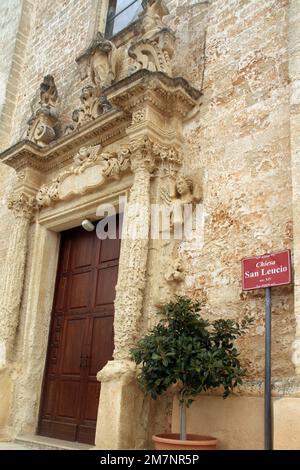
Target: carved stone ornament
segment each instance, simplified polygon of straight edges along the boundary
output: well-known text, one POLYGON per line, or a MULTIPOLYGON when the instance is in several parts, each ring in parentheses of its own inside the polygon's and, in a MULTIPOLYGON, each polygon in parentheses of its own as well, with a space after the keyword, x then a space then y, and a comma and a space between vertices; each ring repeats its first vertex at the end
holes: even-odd
POLYGON ((143 3, 144 12, 141 14, 142 18, 142 31, 140 37, 132 43, 128 51, 129 56, 137 62, 134 67, 130 67, 130 74, 140 69, 146 69, 153 72, 158 71, 163 72, 172 77, 172 71, 171 62, 174 52, 175 36, 173 32, 163 23, 162 18, 169 13, 168 9, 163 0, 148 0, 143 3))
POLYGON ((172 260, 169 264, 167 268, 165 276, 165 280, 170 284, 175 283, 177 284, 183 282, 185 278, 184 270, 182 261, 179 257, 174 260, 172 260))
POLYGON ((73 196, 86 193, 95 189, 101 186, 109 179, 120 179, 120 173, 124 172, 130 168, 130 153, 128 149, 122 149, 118 152, 111 152, 101 153, 101 145, 92 147, 82 148, 74 157, 74 165, 69 169, 62 172, 48 185, 43 185, 38 192, 36 197, 37 203, 39 208, 50 206, 56 201, 69 199, 73 196))
POLYGON ((96 189, 104 184, 110 179, 119 179, 122 174, 130 170, 135 171, 147 167, 150 172, 154 171, 156 161, 163 161, 167 159, 180 161, 180 153, 173 147, 168 148, 154 142, 146 136, 133 141, 127 146, 121 147, 119 151, 105 152, 101 152, 101 146, 82 147, 74 157, 74 165, 61 173, 48 185, 43 185, 39 190, 36 197, 38 207, 41 208, 49 206, 58 201, 68 199, 79 194, 83 194, 96 189))
POLYGON ((174 204, 178 203, 182 205, 187 204, 192 204, 199 203, 202 199, 202 181, 196 181, 196 177, 186 176, 179 174, 175 180, 173 179, 170 183, 169 192, 163 189, 161 195, 163 200, 168 204, 174 204))
POLYGON ((202 200, 202 195, 203 191, 202 186, 202 174, 199 172, 199 178, 187 176, 180 174, 174 179, 170 179, 169 190, 162 188, 161 191, 161 197, 162 201, 172 207, 172 220, 171 225, 173 229, 177 226, 181 227, 183 223, 183 207, 190 204, 194 206, 202 200))
POLYGON ((58 94, 54 79, 52 75, 46 75, 40 86, 40 100, 39 104, 40 106, 32 115, 28 122, 28 129, 26 134, 26 138, 35 143, 44 147, 59 137, 59 120, 57 108, 58 102, 58 94))
POLYGON ((151 158, 154 162, 157 161, 162 162, 166 161, 178 164, 179 166, 181 163, 181 155, 179 151, 174 147, 166 147, 156 142, 153 142, 148 136, 144 136, 140 138, 133 141, 130 146, 130 150, 131 154, 136 154, 141 162, 146 161, 151 158))
POLYGON ((32 217, 34 211, 37 207, 36 200, 35 198, 26 194, 22 192, 16 192, 18 193, 13 193, 9 196, 7 205, 9 210, 12 210, 15 216, 24 218, 29 219, 32 217))
POLYGON ((75 109, 72 115, 73 121, 77 124, 75 129, 79 129, 82 125, 95 119, 100 115, 105 113, 109 111, 112 107, 104 95, 99 96, 96 87, 89 85, 83 88, 81 93, 80 100, 83 106, 81 108, 75 109))
POLYGON ((80 68, 81 76, 82 80, 89 76, 91 81, 97 89, 99 95, 101 95, 102 90, 110 86, 116 78, 117 65, 118 61, 118 53, 114 43, 104 38, 102 33, 98 32, 95 38, 85 52, 75 60, 80 68))
POLYGON ((159 278, 154 293, 154 303, 157 308, 167 303, 179 293, 179 290, 184 281, 186 276, 184 270, 183 264, 181 259, 178 255, 176 245, 170 243, 166 247, 165 245, 160 261, 160 270, 158 266, 158 276, 159 278))

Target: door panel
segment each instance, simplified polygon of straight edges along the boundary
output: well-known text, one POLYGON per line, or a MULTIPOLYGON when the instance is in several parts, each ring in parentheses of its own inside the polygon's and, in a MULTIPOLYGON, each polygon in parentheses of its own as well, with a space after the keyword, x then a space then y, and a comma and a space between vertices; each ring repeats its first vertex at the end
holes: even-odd
POLYGON ((112 356, 114 347, 113 340, 113 315, 106 317, 94 317, 92 321, 92 328, 91 337, 92 335, 91 349, 89 366, 88 373, 89 377, 94 377, 98 371, 102 369, 110 359, 112 356))
POLYGON ((97 282, 96 299, 96 306, 108 304, 113 304, 116 295, 115 286, 112 290, 111 285, 116 286, 118 274, 118 266, 113 266, 98 270, 97 282))
POLYGON ((84 345, 84 341, 86 333, 87 320, 84 318, 66 318, 65 323, 63 343, 64 347, 61 353, 61 362, 60 373, 63 375, 72 375, 80 380, 81 371, 80 362, 80 358, 84 345))
POLYGON ((93 272, 89 270, 88 272, 78 273, 74 274, 71 278, 69 282, 68 303, 67 308, 70 310, 78 310, 90 307, 89 306, 91 294, 90 292, 90 288, 92 284, 93 272))
POLYGON ((62 234, 61 245, 51 327, 40 414, 39 431, 42 435, 93 444, 94 440, 101 384, 97 380, 96 375, 112 357, 114 345, 113 332, 115 288, 117 282, 120 247, 120 240, 99 240, 94 232, 90 233, 78 228, 62 234))

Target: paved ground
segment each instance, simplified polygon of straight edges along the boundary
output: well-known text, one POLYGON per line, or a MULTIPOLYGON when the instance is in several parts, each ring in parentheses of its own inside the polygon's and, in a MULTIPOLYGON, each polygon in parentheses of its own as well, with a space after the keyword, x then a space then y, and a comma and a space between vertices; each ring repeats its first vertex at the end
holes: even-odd
POLYGON ((16 443, 10 442, 0 442, 0 451, 5 450, 38 450, 36 449, 30 448, 16 443))

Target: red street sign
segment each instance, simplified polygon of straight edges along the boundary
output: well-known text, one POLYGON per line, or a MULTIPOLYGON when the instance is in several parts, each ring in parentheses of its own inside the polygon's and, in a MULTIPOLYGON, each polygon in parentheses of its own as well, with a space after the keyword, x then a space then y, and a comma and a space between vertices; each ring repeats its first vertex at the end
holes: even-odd
POLYGON ((255 257, 246 258, 242 260, 242 279, 243 289, 244 291, 290 284, 292 279, 291 266, 291 253, 289 249, 284 251, 278 252, 255 257))

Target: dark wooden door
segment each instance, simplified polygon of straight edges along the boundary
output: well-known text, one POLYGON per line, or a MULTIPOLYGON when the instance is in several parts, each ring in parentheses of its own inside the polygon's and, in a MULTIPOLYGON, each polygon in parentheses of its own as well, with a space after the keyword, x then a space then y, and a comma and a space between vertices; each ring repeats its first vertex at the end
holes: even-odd
POLYGON ((115 288, 117 281, 120 246, 120 240, 99 240, 94 232, 87 232, 80 228, 62 233, 62 238, 52 319, 40 414, 39 433, 46 436, 73 441, 92 444, 94 443, 100 388, 96 375, 112 357, 113 349, 113 327, 115 288))

